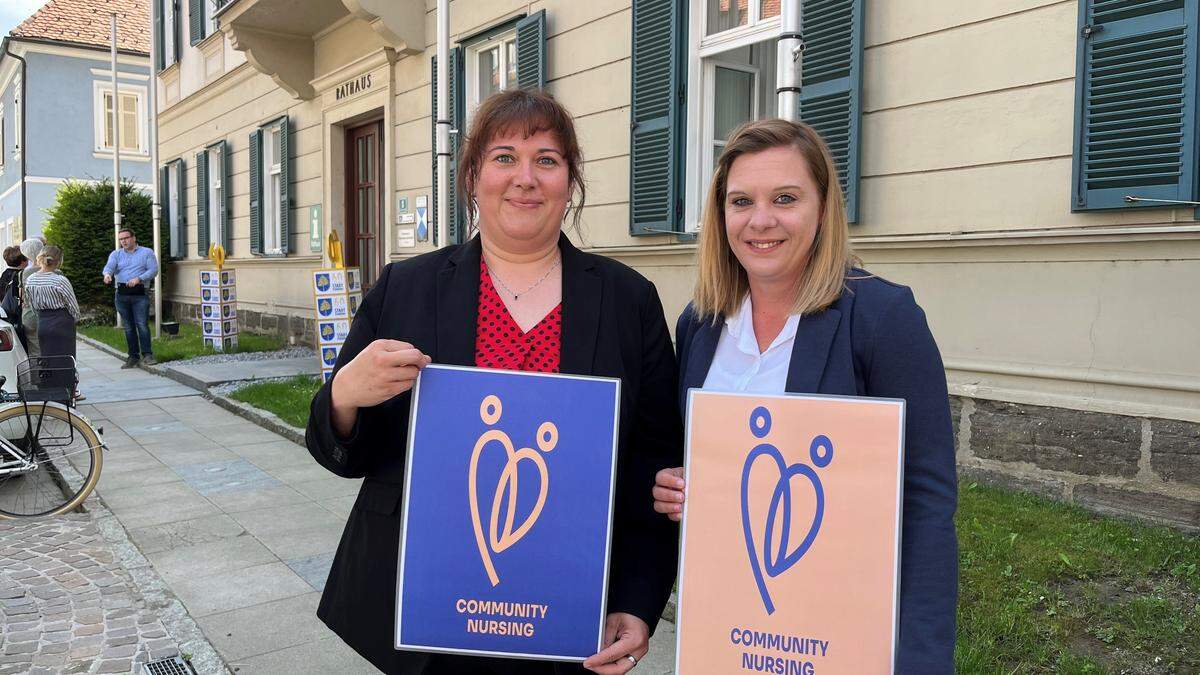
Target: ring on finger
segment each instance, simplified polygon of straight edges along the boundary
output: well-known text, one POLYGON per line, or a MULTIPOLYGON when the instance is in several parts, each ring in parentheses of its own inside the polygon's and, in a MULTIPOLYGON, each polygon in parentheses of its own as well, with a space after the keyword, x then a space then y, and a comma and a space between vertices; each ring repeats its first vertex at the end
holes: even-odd
POLYGON ((627 654, 624 658, 628 659, 632 665, 631 667, 635 667, 638 663, 638 659, 631 654, 627 654))

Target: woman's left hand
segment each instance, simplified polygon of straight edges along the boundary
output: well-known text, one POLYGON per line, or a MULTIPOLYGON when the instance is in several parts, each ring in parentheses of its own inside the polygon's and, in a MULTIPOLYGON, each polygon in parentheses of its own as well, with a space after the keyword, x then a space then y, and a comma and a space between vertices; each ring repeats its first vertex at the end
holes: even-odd
POLYGON ((631 656, 639 661, 648 653, 649 627, 643 620, 631 614, 625 613, 612 613, 607 616, 605 631, 605 643, 609 645, 598 653, 584 661, 583 666, 600 675, 620 675, 628 672, 636 665, 634 661, 626 657, 631 656))

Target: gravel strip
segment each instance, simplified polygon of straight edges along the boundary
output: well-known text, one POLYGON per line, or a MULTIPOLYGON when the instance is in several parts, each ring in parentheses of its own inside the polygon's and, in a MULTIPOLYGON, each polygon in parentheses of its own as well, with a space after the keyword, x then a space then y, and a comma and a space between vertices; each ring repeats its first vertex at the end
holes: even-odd
POLYGON ((275 351, 255 352, 245 352, 210 354, 182 360, 171 361, 167 365, 178 366, 232 362, 263 361, 268 360, 294 358, 317 358, 316 352, 307 346, 294 346, 275 351))
MULTIPOLYGON (((297 376, 287 376, 285 377, 259 378, 259 379, 228 382, 216 385, 209 388, 209 392, 216 395, 227 396, 239 390, 248 386, 269 382, 285 382, 293 379, 297 376)), ((315 379, 318 375, 311 375, 315 379)))

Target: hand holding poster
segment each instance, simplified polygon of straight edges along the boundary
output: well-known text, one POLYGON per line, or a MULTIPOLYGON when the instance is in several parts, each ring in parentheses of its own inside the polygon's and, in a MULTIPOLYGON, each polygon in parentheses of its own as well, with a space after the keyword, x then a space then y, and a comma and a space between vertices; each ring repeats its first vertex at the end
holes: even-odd
POLYGON ((904 414, 904 401, 879 399, 726 394, 693 390, 689 393, 686 500, 683 527, 676 668, 681 675, 708 673, 768 673, 794 675, 889 673, 893 667, 897 632, 904 414))
POLYGON ((619 392, 618 380, 429 365, 420 374, 413 396, 398 580, 395 647, 399 649, 580 661, 598 651, 604 623, 613 496, 619 392))

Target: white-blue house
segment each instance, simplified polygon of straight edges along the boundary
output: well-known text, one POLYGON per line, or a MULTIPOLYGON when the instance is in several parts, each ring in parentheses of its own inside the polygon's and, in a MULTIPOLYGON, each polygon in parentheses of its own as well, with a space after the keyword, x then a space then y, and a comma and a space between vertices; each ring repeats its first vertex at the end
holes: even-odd
POLYGON ((110 40, 110 14, 118 14, 118 81, 119 139, 122 177, 149 193, 151 180, 150 148, 148 133, 149 38, 149 18, 145 3, 138 0, 51 0, 0 41, 0 248, 40 233, 59 186, 68 180, 99 180, 113 176, 113 139, 110 40))

